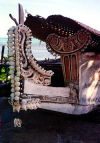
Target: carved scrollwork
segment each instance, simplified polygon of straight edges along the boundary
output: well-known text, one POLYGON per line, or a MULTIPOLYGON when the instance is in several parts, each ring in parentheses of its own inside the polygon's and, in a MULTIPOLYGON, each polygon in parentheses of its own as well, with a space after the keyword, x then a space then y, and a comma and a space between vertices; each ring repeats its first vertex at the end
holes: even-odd
POLYGON ((48 51, 52 53, 53 52, 54 52, 61 55, 64 54, 71 54, 81 50, 83 48, 89 44, 90 44, 91 40, 91 34, 86 30, 82 30, 78 31, 78 32, 74 34, 69 36, 70 37, 62 37, 55 34, 49 34, 46 40, 47 47, 48 51))
POLYGON ((21 75, 25 78, 30 78, 31 81, 32 79, 34 83, 46 85, 50 84, 51 78, 51 77, 53 74, 53 72, 51 71, 47 71, 43 68, 37 64, 37 62, 33 56, 31 49, 31 30, 27 27, 24 25, 19 25, 18 33, 20 38, 19 43, 20 50, 21 56, 21 75), (49 81, 50 82, 45 82, 48 81, 44 79, 48 79, 49 81))
MULTIPOLYGON (((51 77, 53 74, 53 72, 51 71, 47 71, 43 68, 37 64, 37 62, 33 56, 32 54, 31 47, 31 30, 27 27, 23 25, 18 25, 18 26, 10 28, 8 31, 8 44, 9 58, 10 72, 9 72, 11 76, 11 94, 9 102, 13 107, 13 111, 18 111, 18 112, 22 109, 22 105, 23 105, 21 102, 21 95, 24 94, 23 91, 24 82, 22 80, 26 79, 27 78, 33 82, 33 83, 37 84, 46 85, 50 85, 51 81, 51 77)), ((37 100, 35 103, 32 99, 31 101, 29 100, 26 105, 27 109, 31 108, 32 109, 36 109, 38 106, 37 100), (34 104, 34 108, 33 106, 34 104)))

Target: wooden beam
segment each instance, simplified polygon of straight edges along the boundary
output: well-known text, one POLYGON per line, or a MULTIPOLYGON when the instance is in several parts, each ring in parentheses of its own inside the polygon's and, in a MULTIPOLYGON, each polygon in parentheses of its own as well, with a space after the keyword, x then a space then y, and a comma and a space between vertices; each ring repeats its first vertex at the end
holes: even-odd
POLYGON ((5 46, 5 45, 2 46, 1 57, 1 63, 3 63, 4 54, 5 46))
POLYGON ((23 8, 21 4, 18 4, 19 13, 18 11, 19 17, 19 24, 24 24, 24 13, 23 8))

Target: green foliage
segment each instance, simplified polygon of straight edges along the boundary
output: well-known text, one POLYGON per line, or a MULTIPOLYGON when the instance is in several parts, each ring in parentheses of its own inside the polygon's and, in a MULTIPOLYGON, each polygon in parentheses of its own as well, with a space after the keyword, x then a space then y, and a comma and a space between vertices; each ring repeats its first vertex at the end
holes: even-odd
POLYGON ((7 83, 10 82, 9 71, 9 67, 6 65, 3 66, 3 64, 0 68, 0 83, 7 82, 7 83))

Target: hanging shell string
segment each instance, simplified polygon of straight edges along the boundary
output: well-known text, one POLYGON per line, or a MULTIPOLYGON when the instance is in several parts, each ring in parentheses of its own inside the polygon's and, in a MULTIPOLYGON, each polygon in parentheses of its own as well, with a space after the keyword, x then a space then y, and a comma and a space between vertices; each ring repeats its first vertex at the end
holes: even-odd
POLYGON ((21 78, 23 70, 23 66, 27 67, 27 62, 26 60, 32 59, 33 60, 28 63, 32 64, 31 62, 33 62, 33 64, 37 70, 39 69, 39 70, 45 74, 51 75, 53 73, 51 72, 47 72, 43 70, 45 69, 41 69, 36 62, 35 58, 32 56, 31 45, 31 34, 32 36, 30 29, 23 25, 18 25, 17 27, 13 27, 8 30, 8 45, 9 53, 8 51, 9 59, 10 71, 9 71, 11 79, 11 88, 10 103, 13 107, 13 111, 15 112, 15 111, 19 112, 22 108, 22 110, 33 109, 37 109, 40 105, 40 99, 30 98, 32 97, 27 96, 27 99, 23 99, 21 95, 23 92, 21 94, 21 78), (24 56, 25 59, 25 63, 21 60, 24 56), (26 42, 26 46, 25 49, 24 49, 24 45, 26 42), (24 55, 23 54, 23 50, 26 50, 25 51, 24 55), (27 58, 25 58, 26 55, 27 58))
POLYGON ((19 101, 20 99, 20 74, 21 76, 20 67, 20 51, 19 50, 20 42, 19 27, 16 27, 15 34, 15 49, 16 61, 15 59, 16 66, 15 64, 16 68, 16 69, 15 73, 16 71, 15 76, 15 100, 13 108, 14 111, 18 111, 19 113, 21 106, 19 101))
POLYGON ((13 27, 9 29, 7 35, 8 33, 8 49, 9 63, 9 68, 10 68, 9 72, 11 79, 11 93, 10 98, 11 96, 10 101, 10 103, 13 105, 15 93, 14 79, 15 77, 15 44, 14 46, 15 42, 14 44, 15 40, 14 42, 15 38, 14 36, 16 35, 14 35, 15 27, 13 27))
POLYGON ((11 92, 10 99, 10 103, 13 107, 13 111, 18 111, 19 113, 20 109, 20 105, 19 101, 20 93, 20 66, 19 62, 20 64, 19 59, 20 59, 19 50, 19 46, 18 27, 13 27, 9 29, 8 32, 8 51, 9 59, 10 71, 9 71, 11 79, 11 92))

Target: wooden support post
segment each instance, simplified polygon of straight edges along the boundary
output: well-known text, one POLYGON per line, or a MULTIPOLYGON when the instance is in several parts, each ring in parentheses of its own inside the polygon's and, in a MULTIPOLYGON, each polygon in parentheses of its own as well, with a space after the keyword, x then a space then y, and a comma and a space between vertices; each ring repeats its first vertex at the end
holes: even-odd
POLYGON ((3 63, 4 53, 5 45, 2 46, 1 57, 1 63, 3 63))

